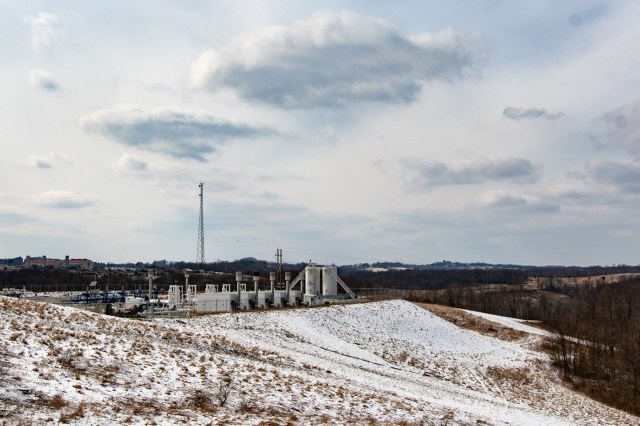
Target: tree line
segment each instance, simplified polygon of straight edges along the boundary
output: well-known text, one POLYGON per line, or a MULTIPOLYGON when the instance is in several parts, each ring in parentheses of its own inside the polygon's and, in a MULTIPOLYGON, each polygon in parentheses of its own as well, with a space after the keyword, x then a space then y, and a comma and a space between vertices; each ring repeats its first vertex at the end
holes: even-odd
POLYGON ((640 279, 633 279, 614 284, 597 284, 580 286, 550 314, 546 322, 558 335, 551 340, 550 348, 556 365, 560 368, 567 379, 573 382, 575 387, 596 398, 637 415, 640 415, 640 279))
POLYGON ((345 267, 339 267, 338 274, 353 288, 388 288, 410 290, 430 290, 441 289, 453 286, 466 286, 480 284, 523 284, 529 275, 525 270, 515 269, 413 269, 391 270, 384 272, 375 272, 367 270, 353 269, 345 267))

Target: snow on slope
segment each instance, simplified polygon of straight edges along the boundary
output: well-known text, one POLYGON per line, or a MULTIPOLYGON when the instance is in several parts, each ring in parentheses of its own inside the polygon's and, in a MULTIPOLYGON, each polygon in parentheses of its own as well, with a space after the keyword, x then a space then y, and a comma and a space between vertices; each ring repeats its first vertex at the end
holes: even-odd
POLYGON ((544 336, 548 336, 550 334, 544 330, 527 324, 526 320, 501 316, 480 312, 468 310, 462 310, 468 313, 493 322, 497 323, 506 327, 532 334, 544 336))
POLYGON ((213 424, 227 422, 233 424, 481 424, 515 425, 564 424, 635 424, 639 419, 592 401, 565 388, 548 366, 546 356, 518 342, 506 342, 461 329, 408 302, 394 301, 322 308, 224 314, 152 323, 114 318, 30 301, 0 298, 0 352, 4 359, 0 389, 0 422, 14 424, 27 419, 36 425, 64 421, 81 424, 213 424), (223 407, 218 397, 226 392, 230 393, 223 407))

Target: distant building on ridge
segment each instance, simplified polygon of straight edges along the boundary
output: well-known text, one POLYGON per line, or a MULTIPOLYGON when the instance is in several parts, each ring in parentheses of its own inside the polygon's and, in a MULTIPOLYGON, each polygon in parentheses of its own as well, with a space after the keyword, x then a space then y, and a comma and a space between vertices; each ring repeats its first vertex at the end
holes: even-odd
POLYGON ((87 259, 70 259, 68 255, 63 259, 48 258, 45 256, 36 257, 26 256, 24 263, 24 267, 29 268, 44 268, 48 267, 58 269, 94 270, 94 261, 87 259))

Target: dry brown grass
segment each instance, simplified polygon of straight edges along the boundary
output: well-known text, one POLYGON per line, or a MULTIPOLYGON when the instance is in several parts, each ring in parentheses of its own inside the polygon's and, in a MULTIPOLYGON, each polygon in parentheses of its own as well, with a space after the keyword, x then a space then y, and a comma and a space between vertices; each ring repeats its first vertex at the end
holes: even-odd
POLYGON ((42 405, 50 408, 55 410, 59 410, 69 405, 68 403, 61 394, 57 394, 52 396, 43 395, 39 395, 36 401, 36 404, 42 405))
POLYGON ((243 399, 240 403, 237 410, 238 412, 248 414, 259 414, 263 412, 263 409, 258 406, 256 402, 250 399, 243 399))
POLYGON ((218 408, 214 396, 211 392, 206 389, 199 389, 192 392, 187 398, 184 404, 189 407, 193 407, 201 411, 209 413, 213 413, 217 412, 218 408))
POLYGON ((60 423, 66 423, 78 418, 81 418, 85 416, 85 405, 81 402, 74 410, 68 413, 65 413, 61 414, 60 419, 59 418, 60 423))
POLYGON ((584 277, 562 278, 558 278, 559 281, 563 283, 571 283, 588 284, 603 283, 607 284, 616 283, 625 279, 637 278, 640 274, 636 273, 620 273, 618 274, 599 275, 593 276, 584 277))
POLYGON ((487 368, 486 372, 487 376, 499 383, 506 384, 527 385, 532 382, 531 371, 528 367, 520 368, 511 368, 491 366, 487 368))
POLYGON ((157 400, 149 398, 141 398, 121 397, 112 400, 114 406, 117 406, 119 410, 131 416, 150 415, 154 415, 158 410, 157 400))
POLYGON ((446 426, 450 424, 455 419, 455 415, 454 411, 450 410, 448 410, 448 411, 444 413, 442 417, 440 418, 439 425, 442 426, 446 426))
POLYGON ((56 360, 59 364, 67 369, 72 372, 78 374, 84 373, 86 369, 82 366, 83 362, 83 351, 80 349, 70 349, 65 350, 58 355, 56 360))
POLYGON ((520 340, 528 335, 527 333, 504 326, 481 318, 458 309, 439 305, 420 303, 416 303, 416 305, 422 307, 435 315, 460 327, 478 332, 482 334, 498 338, 503 340, 510 341, 520 340))

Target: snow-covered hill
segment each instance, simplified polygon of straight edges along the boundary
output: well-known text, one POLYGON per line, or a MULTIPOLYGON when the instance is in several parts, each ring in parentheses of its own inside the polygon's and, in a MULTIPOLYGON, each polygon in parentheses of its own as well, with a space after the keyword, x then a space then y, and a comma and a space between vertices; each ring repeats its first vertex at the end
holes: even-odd
POLYGON ((0 371, 0 423, 17 424, 23 421, 38 424, 65 422, 83 424, 431 424, 547 425, 552 424, 639 424, 640 419, 595 402, 566 388, 549 367, 546 355, 536 350, 541 336, 523 333, 521 339, 506 341, 461 328, 409 302, 395 301, 305 309, 225 314, 153 323, 107 317, 68 308, 0 297, 0 351, 3 361, 0 371))

